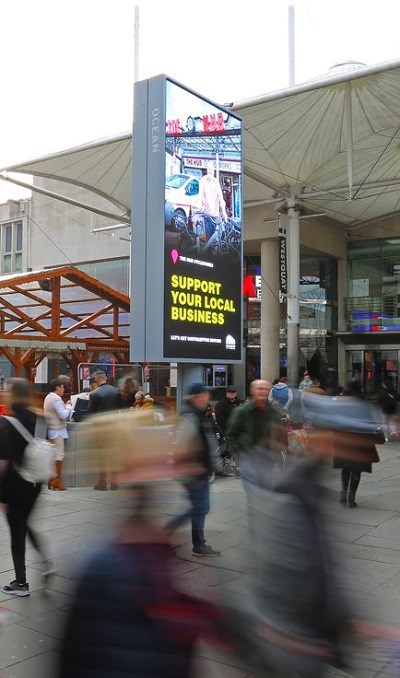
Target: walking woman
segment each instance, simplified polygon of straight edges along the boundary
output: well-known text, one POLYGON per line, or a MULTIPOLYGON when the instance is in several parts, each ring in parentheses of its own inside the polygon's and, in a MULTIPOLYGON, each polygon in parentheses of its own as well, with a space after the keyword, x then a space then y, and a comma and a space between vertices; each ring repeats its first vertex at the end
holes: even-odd
MULTIPOLYGON (((30 592, 26 577, 25 552, 27 534, 37 551, 41 554, 47 570, 43 573, 45 577, 50 574, 50 563, 45 560, 42 546, 36 533, 32 531, 28 524, 29 517, 41 490, 41 484, 28 482, 23 479, 16 469, 22 465, 24 452, 27 442, 5 417, 0 417, 0 501, 4 506, 5 513, 10 529, 12 555, 15 573, 15 580, 1 588, 2 592, 9 595, 28 596, 30 592)), ((10 378, 5 381, 5 394, 7 398, 7 405, 10 415, 15 418, 34 436, 36 421, 36 415, 32 407, 31 387, 27 380, 20 378, 10 378)))
POLYGON ((378 416, 374 417, 372 405, 366 401, 361 384, 358 380, 351 380, 343 391, 340 398, 346 398, 346 411, 354 414, 354 431, 335 431, 334 446, 335 454, 333 466, 341 469, 341 481, 342 487, 339 502, 350 508, 358 507, 355 499, 362 472, 372 473, 372 464, 380 461, 375 445, 384 443, 384 436, 382 430, 377 428, 378 416))

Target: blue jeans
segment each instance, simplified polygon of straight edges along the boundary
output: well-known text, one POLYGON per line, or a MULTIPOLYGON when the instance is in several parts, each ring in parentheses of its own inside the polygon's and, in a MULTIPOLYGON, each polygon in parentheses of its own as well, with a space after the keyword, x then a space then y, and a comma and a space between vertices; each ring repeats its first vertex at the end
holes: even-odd
POLYGON ((205 545, 204 529, 206 516, 209 512, 210 508, 210 489, 207 477, 201 477, 189 483, 186 482, 184 486, 188 494, 191 505, 190 509, 181 515, 177 516, 167 524, 170 529, 174 530, 183 524, 190 518, 192 526, 192 538, 193 548, 201 547, 205 545))

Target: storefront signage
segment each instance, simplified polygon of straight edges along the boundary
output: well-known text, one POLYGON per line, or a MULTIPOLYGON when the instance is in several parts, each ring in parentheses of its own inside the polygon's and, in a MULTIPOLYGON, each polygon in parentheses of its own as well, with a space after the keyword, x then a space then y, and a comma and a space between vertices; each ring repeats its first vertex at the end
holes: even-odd
POLYGON ((287 277, 287 243, 285 235, 279 235, 279 282, 280 280, 279 289, 279 293, 280 301, 283 301, 287 296, 287 286, 288 282, 287 277))
MULTIPOLYGON (((192 168, 206 169, 207 163, 210 158, 190 157, 184 157, 183 160, 185 167, 189 168, 194 167, 192 168)), ((241 173, 241 163, 236 161, 219 160, 219 171, 224 172, 241 173)))
POLYGON ((246 274, 243 279, 243 288, 242 290, 244 298, 260 300, 261 296, 261 275, 256 275, 246 274))

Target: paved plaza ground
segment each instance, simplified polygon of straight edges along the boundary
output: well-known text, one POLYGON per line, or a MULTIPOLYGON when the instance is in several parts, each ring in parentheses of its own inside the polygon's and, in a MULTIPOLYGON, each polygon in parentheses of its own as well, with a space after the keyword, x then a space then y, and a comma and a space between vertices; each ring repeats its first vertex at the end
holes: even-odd
MULTIPOLYGON (((124 492, 96 492, 91 488, 71 488, 64 492, 44 492, 31 524, 46 535, 58 570, 47 591, 42 588, 39 559, 35 551, 29 547, 27 554, 28 575, 31 592, 30 597, 18 598, 0 594, 0 604, 6 612, 5 625, 0 632, 0 656, 1 678, 50 678, 55 675, 55 665, 60 637, 72 596, 75 577, 85 558, 103 539, 112 534, 118 520, 125 514, 124 492)), ((359 507, 353 510, 343 508, 338 503, 339 472, 329 468, 324 475, 324 483, 332 490, 328 509, 335 524, 338 567, 351 573, 354 588, 389 620, 400 620, 400 444, 387 443, 379 448, 382 462, 374 466, 372 475, 363 474, 359 492, 359 507)), ((212 487, 213 507, 206 526, 209 544, 222 550, 221 558, 196 560, 191 554, 188 529, 182 533, 177 553, 183 585, 197 592, 222 586, 233 595, 238 595, 246 580, 248 570, 247 525, 245 502, 241 482, 233 478, 219 478, 212 487)), ((195 671, 200 678, 244 678, 251 673, 237 658, 227 657, 205 647, 200 647, 195 671)), ((394 676, 385 665, 385 657, 375 650, 372 659, 365 656, 348 675, 328 669, 328 675, 335 676, 349 675, 363 678, 394 676)), ((14 578, 10 553, 8 529, 4 518, 0 516, 0 583, 7 583, 14 578)), ((166 498, 165 505, 159 507, 163 514, 174 510, 166 498)))

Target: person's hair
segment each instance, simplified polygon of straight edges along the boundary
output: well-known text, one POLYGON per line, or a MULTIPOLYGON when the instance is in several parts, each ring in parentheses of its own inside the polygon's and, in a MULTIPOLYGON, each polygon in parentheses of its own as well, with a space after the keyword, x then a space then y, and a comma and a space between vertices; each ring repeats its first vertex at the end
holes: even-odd
POLYGON ((64 385, 64 394, 67 395, 71 395, 72 391, 72 383, 71 378, 67 375, 63 374, 59 374, 61 375, 58 375, 58 380, 60 380, 64 385))
POLYGON ((129 395, 133 391, 137 392, 137 384, 135 383, 135 379, 131 376, 126 376, 126 377, 122 379, 119 386, 121 394, 124 395, 129 395))
POLYGON ((54 392, 55 391, 57 387, 64 386, 65 386, 65 382, 59 379, 54 379, 50 381, 49 389, 50 387, 50 392, 54 392))
POLYGON ((6 378, 5 385, 10 397, 9 401, 9 405, 12 410, 16 408, 28 408, 32 406, 32 386, 30 382, 23 378, 6 378))
POLYGON ((92 379, 95 381, 100 380, 105 381, 103 380, 107 381, 107 376, 105 372, 101 370, 97 370, 93 375, 92 379))

